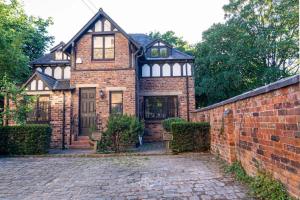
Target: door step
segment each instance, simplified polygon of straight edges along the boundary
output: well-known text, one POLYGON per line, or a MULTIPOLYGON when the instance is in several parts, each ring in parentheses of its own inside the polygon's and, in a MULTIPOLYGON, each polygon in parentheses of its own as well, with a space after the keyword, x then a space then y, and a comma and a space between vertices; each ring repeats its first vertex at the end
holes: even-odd
POLYGON ((89 139, 89 136, 78 136, 77 140, 76 141, 72 141, 72 144, 70 145, 69 146, 70 149, 93 149, 94 143, 94 142, 89 139))

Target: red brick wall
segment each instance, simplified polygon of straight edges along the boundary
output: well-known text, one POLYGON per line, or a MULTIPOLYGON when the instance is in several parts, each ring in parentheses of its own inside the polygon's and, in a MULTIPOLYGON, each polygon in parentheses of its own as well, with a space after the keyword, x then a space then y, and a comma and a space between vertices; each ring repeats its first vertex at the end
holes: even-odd
POLYGON ((211 128, 211 151, 215 154, 219 154, 222 158, 231 163, 235 160, 240 160, 245 169, 249 174, 254 175, 260 168, 272 173, 274 177, 280 180, 287 188, 292 196, 300 197, 300 87, 299 82, 294 84, 252 97, 212 108, 207 110, 203 109, 193 113, 192 114, 193 121, 205 121, 210 122, 211 128))
MULTIPOLYGON (((154 92, 153 96, 157 96, 161 95, 162 96, 171 95, 178 96, 178 107, 179 111, 178 113, 181 118, 187 119, 187 100, 186 95, 187 97, 186 86, 186 77, 157 77, 153 78, 141 78, 139 84, 140 82, 140 99, 139 97, 140 104, 140 108, 143 116, 143 97, 145 93, 150 94, 148 93, 154 92)), ((145 140, 150 141, 162 141, 162 135, 163 129, 161 125, 161 121, 146 121, 145 127, 148 134, 145 136, 145 140)), ((194 111, 195 107, 194 81, 192 77, 189 77, 189 84, 188 82, 189 89, 189 112, 194 111)))
POLYGON ((88 70, 93 69, 91 70, 102 69, 108 69, 125 68, 129 68, 130 66, 130 61, 129 42, 127 38, 122 34, 120 33, 116 33, 115 36, 115 59, 111 61, 98 61, 92 60, 92 34, 90 33, 86 33, 88 34, 83 35, 81 39, 76 43, 76 58, 81 58, 82 62, 81 64, 77 63, 75 68, 78 70, 88 70))

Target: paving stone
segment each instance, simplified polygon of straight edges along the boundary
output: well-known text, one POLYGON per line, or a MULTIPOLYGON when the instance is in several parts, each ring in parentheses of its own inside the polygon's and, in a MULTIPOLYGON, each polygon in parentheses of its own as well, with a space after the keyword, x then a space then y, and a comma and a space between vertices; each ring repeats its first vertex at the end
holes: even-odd
POLYGON ((225 175, 216 162, 210 154, 185 154, 181 155, 135 156, 102 158, 56 157, 9 158, 0 158, 0 200, 39 199, 47 199, 51 200, 60 199, 122 199, 189 199, 193 200, 202 199, 252 199, 247 195, 248 191, 247 188, 235 182, 232 178, 225 175))

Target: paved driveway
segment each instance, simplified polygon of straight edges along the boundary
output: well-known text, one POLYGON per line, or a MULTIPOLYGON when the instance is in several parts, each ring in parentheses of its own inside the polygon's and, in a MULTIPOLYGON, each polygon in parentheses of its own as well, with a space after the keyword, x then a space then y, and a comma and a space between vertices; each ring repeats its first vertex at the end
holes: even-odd
POLYGON ((234 182, 232 178, 225 176, 219 168, 217 163, 211 155, 187 154, 189 155, 169 156, 149 156, 97 158, 0 158, 0 199, 26 199, 30 200, 37 199, 117 199, 249 199, 246 195, 247 191, 244 187, 234 182))

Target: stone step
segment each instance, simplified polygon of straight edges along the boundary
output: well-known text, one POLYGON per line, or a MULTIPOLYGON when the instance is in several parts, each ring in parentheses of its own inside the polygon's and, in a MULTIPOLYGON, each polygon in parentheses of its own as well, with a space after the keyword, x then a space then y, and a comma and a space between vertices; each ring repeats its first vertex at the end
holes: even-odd
POLYGON ((71 149, 93 149, 93 146, 89 145, 75 145, 73 144, 68 147, 71 149))
POLYGON ((89 136, 79 136, 78 135, 77 140, 90 140, 89 136))

